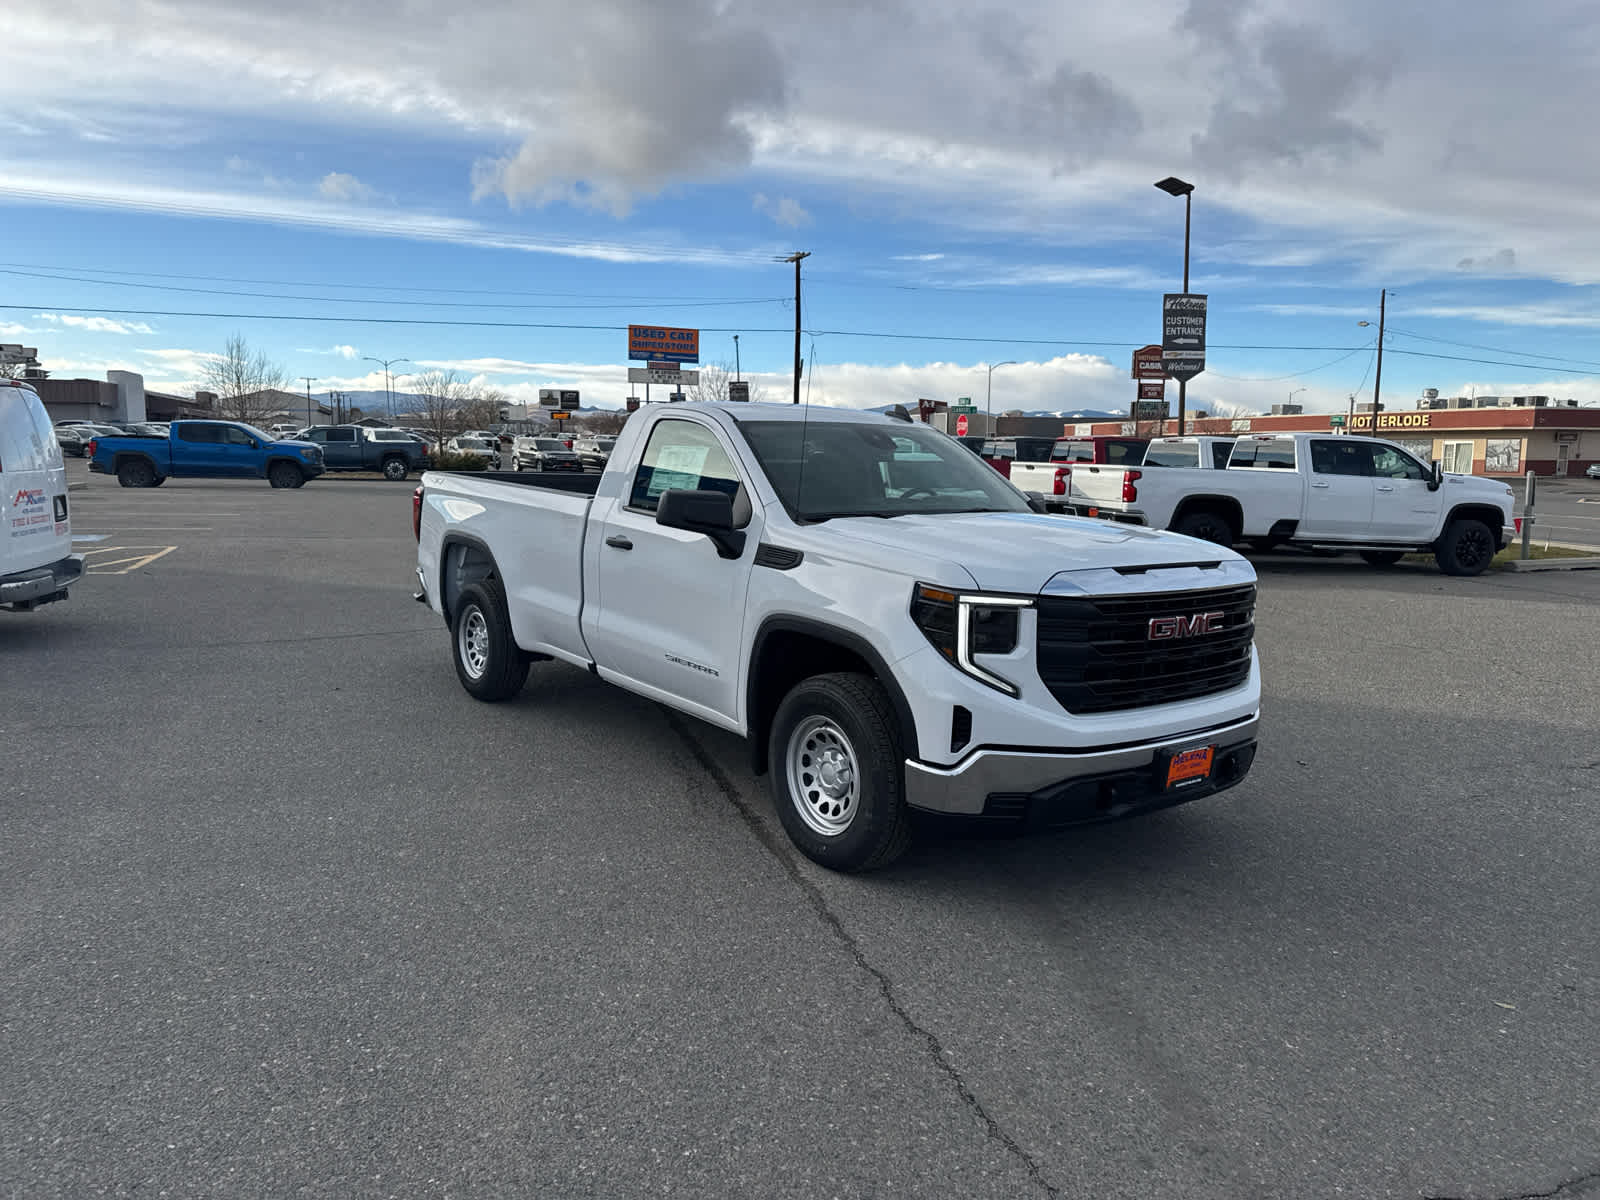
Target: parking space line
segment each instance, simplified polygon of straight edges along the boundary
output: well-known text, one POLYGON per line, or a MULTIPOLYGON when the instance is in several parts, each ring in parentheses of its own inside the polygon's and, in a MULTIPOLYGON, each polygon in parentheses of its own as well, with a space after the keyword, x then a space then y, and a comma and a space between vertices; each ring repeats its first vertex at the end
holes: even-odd
POLYGON ((119 553, 136 552, 123 558, 113 559, 94 558, 87 562, 86 569, 89 574, 125 575, 146 567, 174 551, 178 547, 169 545, 164 547, 98 547, 85 551, 85 556, 119 553))

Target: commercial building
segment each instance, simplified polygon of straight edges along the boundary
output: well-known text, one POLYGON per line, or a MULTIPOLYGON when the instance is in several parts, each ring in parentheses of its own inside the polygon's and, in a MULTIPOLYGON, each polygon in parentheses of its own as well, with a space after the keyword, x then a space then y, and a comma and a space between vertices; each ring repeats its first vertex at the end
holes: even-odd
POLYGON ((25 374, 27 381, 39 394, 53 423, 71 420, 82 420, 96 423, 178 419, 186 417, 207 417, 213 415, 206 392, 192 399, 145 389, 143 375, 133 372, 109 370, 104 381, 88 379, 53 379, 38 371, 25 374))
MULTIPOLYGON (((1476 397, 1477 402, 1493 398, 1496 404, 1471 407, 1435 407, 1401 410, 1384 409, 1378 416, 1376 435, 1400 444, 1422 459, 1440 461, 1445 471, 1517 478, 1530 470, 1541 476, 1582 476, 1588 465, 1600 461, 1600 408, 1505 403, 1510 397, 1476 397)), ((1288 432, 1373 433, 1371 408, 1352 414, 1298 414, 1186 420, 1184 432, 1195 434, 1230 434, 1288 432)), ((1176 420, 1161 422, 1103 422, 1065 425, 1065 434, 1178 434, 1176 420)), ((1522 397, 1536 402, 1544 397, 1522 397)))

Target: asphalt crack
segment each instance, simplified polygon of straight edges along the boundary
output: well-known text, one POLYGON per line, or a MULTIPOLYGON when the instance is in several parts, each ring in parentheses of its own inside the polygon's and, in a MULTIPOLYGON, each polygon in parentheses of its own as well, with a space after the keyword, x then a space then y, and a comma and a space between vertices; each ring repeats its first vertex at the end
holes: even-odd
POLYGON ((848 951, 857 968, 873 980, 886 1006, 907 1031, 923 1043, 936 1070, 949 1081, 966 1109, 981 1122, 989 1136, 1022 1164, 1030 1178, 1050 1197, 1057 1198, 1063 1193, 1047 1180, 1036 1160, 1013 1138, 987 1110, 950 1059, 938 1036, 917 1022, 900 1003, 888 974, 870 961, 816 885, 803 874, 788 843, 773 835, 735 784, 705 750, 682 719, 673 710, 665 710, 666 720, 694 759, 733 806, 761 844, 771 852, 821 920, 848 951))
POLYGON ((1584 1174, 1558 1183, 1551 1190, 1522 1192, 1488 1197, 1477 1197, 1462 1195, 1451 1195, 1428 1193, 1422 1195, 1421 1200, 1553 1200, 1562 1196, 1576 1194, 1577 1190, 1592 1184, 1600 1183, 1600 1170, 1594 1170, 1584 1174))

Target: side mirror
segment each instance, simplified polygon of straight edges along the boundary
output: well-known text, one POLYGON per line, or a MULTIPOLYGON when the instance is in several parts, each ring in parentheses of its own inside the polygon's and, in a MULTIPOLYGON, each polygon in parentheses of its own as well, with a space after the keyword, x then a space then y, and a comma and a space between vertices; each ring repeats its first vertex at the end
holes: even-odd
POLYGON ((736 559, 742 554, 746 539, 745 533, 734 528, 733 497, 725 492, 713 490, 670 489, 659 496, 656 521, 659 525, 707 535, 716 546, 719 556, 725 559, 736 559))
POLYGON ((1436 461, 1431 464, 1431 474, 1428 484, 1429 491, 1436 491, 1442 486, 1443 478, 1443 473, 1441 464, 1436 461))

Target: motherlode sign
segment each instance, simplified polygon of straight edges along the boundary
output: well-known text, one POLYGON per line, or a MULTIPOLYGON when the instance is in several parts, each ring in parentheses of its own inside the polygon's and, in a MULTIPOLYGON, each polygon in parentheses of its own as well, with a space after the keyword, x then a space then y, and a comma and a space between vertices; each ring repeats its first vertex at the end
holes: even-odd
POLYGON ((653 363, 697 363, 699 330, 630 324, 629 333, 628 358, 653 363))

